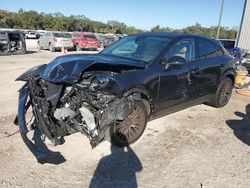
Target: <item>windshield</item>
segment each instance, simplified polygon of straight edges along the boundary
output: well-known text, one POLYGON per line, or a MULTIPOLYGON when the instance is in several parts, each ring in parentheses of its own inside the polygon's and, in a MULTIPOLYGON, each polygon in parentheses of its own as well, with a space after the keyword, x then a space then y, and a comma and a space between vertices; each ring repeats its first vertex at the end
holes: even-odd
POLYGON ((87 38, 96 39, 96 36, 93 34, 84 34, 84 37, 87 38))
POLYGON ((71 38, 71 35, 68 33, 54 33, 54 35, 53 33, 54 37, 61 38, 71 38))
POLYGON ((151 61, 152 60, 158 56, 159 54, 166 46, 169 43, 170 39, 166 37, 150 36, 128 36, 123 38, 111 46, 105 49, 100 53, 102 54, 113 55, 118 56, 125 57, 142 61, 147 62, 151 61))

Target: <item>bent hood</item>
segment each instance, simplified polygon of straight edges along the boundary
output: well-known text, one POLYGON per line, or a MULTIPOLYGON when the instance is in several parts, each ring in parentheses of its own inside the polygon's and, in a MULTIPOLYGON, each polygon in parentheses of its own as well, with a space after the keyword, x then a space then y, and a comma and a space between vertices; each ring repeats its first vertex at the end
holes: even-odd
POLYGON ((61 56, 56 58, 46 65, 44 69, 39 72, 41 78, 50 82, 59 83, 71 83, 76 82, 80 79, 82 72, 83 72, 90 67, 94 65, 98 66, 105 67, 105 65, 110 66, 114 66, 114 68, 118 66, 124 66, 128 69, 141 69, 145 68, 145 64, 138 61, 134 61, 119 57, 99 54, 90 55, 80 54, 72 54, 74 55, 69 55, 61 56))

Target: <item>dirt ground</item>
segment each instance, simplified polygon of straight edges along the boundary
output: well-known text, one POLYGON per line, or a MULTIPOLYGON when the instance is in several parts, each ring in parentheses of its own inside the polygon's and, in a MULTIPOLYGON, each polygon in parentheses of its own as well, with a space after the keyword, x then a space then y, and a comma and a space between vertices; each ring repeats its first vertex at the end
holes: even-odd
POLYGON ((65 138, 65 144, 57 147, 49 146, 50 149, 56 152, 66 161, 60 164, 39 164, 23 142, 17 128, 13 123, 17 110, 18 89, 23 83, 14 81, 16 77, 30 67, 37 64, 46 63, 62 53, 47 52, 35 53, 31 52, 27 55, 0 56, 0 173, 0 187, 120 187, 174 187, 223 188, 250 187, 250 99, 234 94, 229 104, 220 110, 204 105, 196 106, 149 122, 145 132, 141 139, 129 148, 123 150, 112 146, 106 140, 94 149, 91 148, 86 137, 80 134, 76 134, 65 138))

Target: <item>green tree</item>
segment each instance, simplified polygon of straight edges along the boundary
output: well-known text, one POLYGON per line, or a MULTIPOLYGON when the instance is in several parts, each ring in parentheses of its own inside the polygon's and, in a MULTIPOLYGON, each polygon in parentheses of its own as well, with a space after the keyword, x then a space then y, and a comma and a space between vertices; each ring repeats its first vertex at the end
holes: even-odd
MULTIPOLYGON (((88 18, 84 15, 78 15, 64 16, 62 13, 58 12, 52 14, 38 13, 35 11, 26 11, 20 8, 17 13, 0 10, 0 27, 3 28, 26 29, 38 29, 64 31, 81 31, 90 32, 113 33, 120 34, 124 33, 127 34, 131 34, 141 32, 145 32, 144 30, 138 29, 132 26, 129 26, 124 23, 115 20, 111 20, 106 23, 101 22, 92 20, 88 18)), ((201 24, 197 23, 182 29, 173 29, 169 27, 161 27, 159 24, 151 28, 151 32, 176 32, 196 34, 213 38, 215 38, 217 27, 215 26, 207 27, 203 27, 201 24)), ((233 28, 221 27, 220 38, 235 39, 237 32, 237 28, 233 28)))

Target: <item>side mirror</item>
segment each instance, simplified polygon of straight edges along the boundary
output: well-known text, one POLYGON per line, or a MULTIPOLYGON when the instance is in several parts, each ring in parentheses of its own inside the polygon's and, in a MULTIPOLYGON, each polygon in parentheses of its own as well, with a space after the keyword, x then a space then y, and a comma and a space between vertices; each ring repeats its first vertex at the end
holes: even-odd
POLYGON ((182 65, 187 61, 182 57, 178 56, 174 56, 172 57, 168 60, 164 59, 162 60, 162 64, 166 65, 165 66, 165 69, 167 69, 171 66, 178 66, 182 65))

